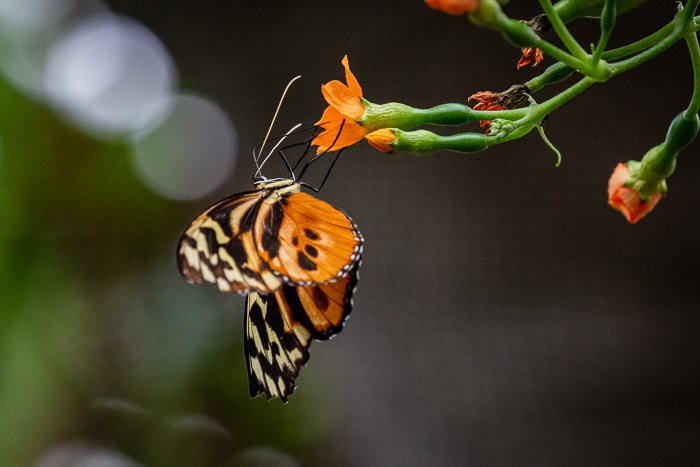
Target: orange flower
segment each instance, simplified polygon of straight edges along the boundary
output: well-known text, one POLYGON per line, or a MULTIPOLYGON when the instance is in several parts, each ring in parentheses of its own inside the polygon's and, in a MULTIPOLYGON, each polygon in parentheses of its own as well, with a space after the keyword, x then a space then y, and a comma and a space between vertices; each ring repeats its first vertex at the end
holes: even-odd
POLYGON ((312 144, 318 146, 317 154, 327 151, 335 151, 353 145, 364 138, 366 131, 357 121, 362 118, 366 111, 361 99, 363 95, 360 85, 350 69, 347 54, 342 61, 345 71, 347 85, 335 79, 321 86, 322 94, 329 105, 324 112, 322 117, 316 124, 325 130, 313 139, 312 144))
POLYGON ((390 145, 396 141, 396 135, 391 129, 386 128, 374 131, 366 135, 366 138, 369 144, 381 151, 387 153, 394 153, 395 149, 390 145))
POLYGON ((427 5, 434 9, 453 15, 461 15, 474 12, 480 6, 480 0, 424 0, 427 5))
POLYGON ((626 163, 618 163, 608 183, 608 203, 615 209, 621 212, 625 217, 629 223, 634 224, 650 212, 660 200, 662 195, 657 191, 650 196, 644 201, 642 201, 639 192, 631 188, 626 187, 625 184, 630 178, 630 171, 626 163))
MULTIPOLYGON (((506 110, 506 107, 500 104, 500 95, 489 91, 481 91, 472 95, 468 98, 468 102, 475 100, 478 102, 473 108, 475 110, 484 110, 489 111, 506 110)), ((491 120, 480 120, 480 126, 484 127, 490 124, 491 120)))
POLYGON ((525 47, 521 49, 522 55, 516 66, 518 70, 526 66, 531 63, 533 67, 537 66, 543 60, 544 56, 543 51, 538 48, 529 47, 525 47))

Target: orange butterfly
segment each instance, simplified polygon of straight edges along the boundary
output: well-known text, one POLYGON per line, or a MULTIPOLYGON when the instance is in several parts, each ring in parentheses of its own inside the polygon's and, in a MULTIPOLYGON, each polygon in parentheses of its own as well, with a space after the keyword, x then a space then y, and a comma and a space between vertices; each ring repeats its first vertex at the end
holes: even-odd
MULTIPOLYGON (((324 340, 341 331, 344 321, 352 310, 352 298, 357 282, 362 253, 363 238, 353 220, 339 209, 300 190, 304 186, 318 190, 298 180, 280 150, 292 178, 266 179, 259 174, 258 156, 254 153, 257 169, 253 191, 236 194, 217 203, 198 216, 185 231, 178 244, 178 264, 183 277, 191 283, 212 282, 223 292, 246 294, 245 347, 251 398, 265 392, 268 399, 278 397, 285 402, 295 388, 295 380, 309 356, 308 349, 313 339, 324 340)), ((295 167, 307 153, 310 145, 310 139, 305 142, 306 150, 295 167)), ((306 164, 300 175, 316 160, 317 156, 306 164)))

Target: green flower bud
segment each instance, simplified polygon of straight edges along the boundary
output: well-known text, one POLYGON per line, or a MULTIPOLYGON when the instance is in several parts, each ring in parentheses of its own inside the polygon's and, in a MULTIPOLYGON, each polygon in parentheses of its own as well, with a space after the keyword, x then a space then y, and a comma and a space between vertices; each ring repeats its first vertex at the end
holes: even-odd
POLYGON ((685 112, 682 112, 676 116, 669 127, 664 144, 671 150, 678 152, 692 142, 697 136, 700 129, 700 121, 697 114, 689 116, 685 116, 685 112))
POLYGON ((500 22, 507 18, 503 12, 498 1, 494 0, 481 0, 478 9, 469 15, 469 19, 475 24, 479 26, 498 29, 500 22))

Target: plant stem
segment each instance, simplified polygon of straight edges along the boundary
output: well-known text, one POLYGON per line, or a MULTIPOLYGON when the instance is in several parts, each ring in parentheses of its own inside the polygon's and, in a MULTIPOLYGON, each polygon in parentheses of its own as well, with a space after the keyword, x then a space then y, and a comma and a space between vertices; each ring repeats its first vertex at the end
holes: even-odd
POLYGON ((562 42, 571 53, 575 57, 582 62, 587 63, 588 61, 588 55, 582 47, 578 43, 568 30, 565 24, 556 12, 552 3, 551 0, 539 0, 540 5, 547 16, 554 30, 562 42))
POLYGON ((700 45, 698 42, 697 32, 693 32, 685 36, 690 55, 693 68, 693 77, 694 79, 693 94, 691 101, 685 113, 686 119, 694 118, 700 109, 700 45))
POLYGON ((548 100, 537 105, 537 114, 541 116, 542 118, 569 101, 596 82, 593 78, 585 77, 564 91, 548 100))
POLYGON ((591 65, 595 67, 600 59, 606 47, 615 25, 616 17, 617 16, 616 5, 617 0, 606 0, 602 10, 600 22, 601 26, 601 36, 597 45, 591 58, 591 65))
MULTIPOLYGON (((675 22, 672 21, 654 33, 644 38, 625 46, 603 52, 602 58, 607 61, 619 60, 619 59, 633 55, 650 48, 668 36, 675 28, 675 22)), ((559 82, 567 78, 573 73, 574 69, 561 61, 550 66, 540 75, 525 83, 531 93, 537 92, 547 85, 559 82)), ((695 25, 694 30, 700 29, 700 16, 694 18, 695 25)))
POLYGON ((610 64, 610 69, 611 77, 628 71, 644 63, 657 56, 670 47, 683 37, 685 28, 683 24, 677 22, 673 22, 674 28, 669 34, 654 45, 631 57, 622 61, 610 64))
POLYGON ((425 109, 411 108, 411 127, 429 124, 442 125, 457 125, 465 123, 483 120, 492 120, 496 118, 502 118, 512 120, 516 120, 525 116, 527 112, 526 108, 510 110, 484 111, 475 110, 464 104, 452 103, 448 103, 425 109))

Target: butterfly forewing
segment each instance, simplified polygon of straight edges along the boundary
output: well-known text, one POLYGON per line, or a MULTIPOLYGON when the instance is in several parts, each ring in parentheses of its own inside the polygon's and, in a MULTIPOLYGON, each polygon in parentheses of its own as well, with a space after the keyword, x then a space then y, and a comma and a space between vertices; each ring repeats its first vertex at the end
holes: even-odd
POLYGON ((343 323, 352 309, 352 296, 357 283, 357 266, 350 275, 333 283, 306 287, 292 287, 285 284, 273 294, 264 296, 256 293, 249 294, 246 303, 245 336, 246 357, 249 376, 250 397, 265 393, 268 399, 278 397, 284 401, 294 392, 296 378, 309 357, 309 348, 312 339, 327 339, 342 330, 343 323))
POLYGON ((261 191, 254 191, 235 195, 216 204, 195 219, 184 233, 178 246, 178 264, 184 277, 191 283, 199 283, 203 281, 215 283, 222 292, 248 293, 252 291, 269 292, 278 288, 281 284, 279 279, 263 265, 254 241, 255 224, 265 193, 261 191))
POLYGON ((314 285, 332 281, 348 275, 360 258, 362 238, 358 230, 350 218, 342 211, 321 200, 302 192, 297 192, 282 198, 265 211, 259 211, 261 229, 257 230, 255 236, 259 252, 274 273, 281 277, 284 282, 291 285, 314 285))

